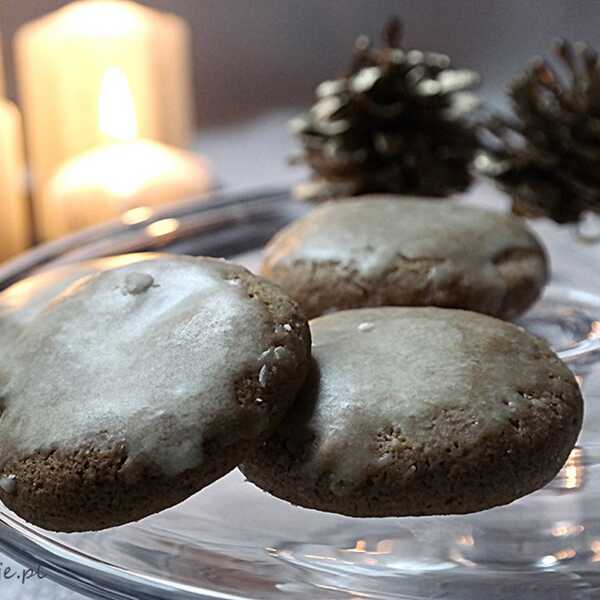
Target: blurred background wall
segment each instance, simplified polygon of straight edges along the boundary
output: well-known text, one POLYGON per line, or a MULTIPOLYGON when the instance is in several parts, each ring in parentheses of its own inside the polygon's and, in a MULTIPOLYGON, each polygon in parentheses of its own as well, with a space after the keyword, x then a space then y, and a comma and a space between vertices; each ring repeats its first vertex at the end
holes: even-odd
MULTIPOLYGON (((315 84, 342 71, 348 63, 354 38, 362 32, 376 36, 388 15, 397 14, 404 18, 406 46, 448 52, 457 66, 467 66, 478 70, 484 78, 482 94, 498 103, 504 86, 529 57, 549 49, 553 38, 560 36, 586 40, 600 47, 600 2, 592 0, 251 0, 145 0, 143 4, 183 15, 192 26, 197 120, 200 127, 231 123, 282 107, 309 105, 315 84)), ((17 99, 10 49, 13 34, 21 24, 66 4, 66 0, 0 0, 0 17, 10 98, 17 99)))

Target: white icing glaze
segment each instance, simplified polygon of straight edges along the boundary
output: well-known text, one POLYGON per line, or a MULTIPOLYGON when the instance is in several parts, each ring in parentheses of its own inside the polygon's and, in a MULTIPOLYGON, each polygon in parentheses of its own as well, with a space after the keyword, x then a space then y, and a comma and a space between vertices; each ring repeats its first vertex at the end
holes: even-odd
POLYGON ((268 369, 266 365, 263 365, 260 370, 258 379, 260 387, 266 387, 268 382, 268 369))
POLYGON ((0 378, 5 383, 0 389, 5 409, 0 422, 0 468, 10 460, 55 448, 67 450, 89 441, 98 443, 100 432, 109 432, 110 441, 127 443, 128 457, 122 470, 125 477, 139 462, 152 463, 171 476, 202 463, 202 445, 208 436, 228 435, 233 443, 256 435, 266 424, 257 417, 250 417, 238 406, 233 383, 254 372, 273 331, 264 305, 256 298, 249 298, 243 286, 231 286, 228 281, 246 270, 218 260, 180 257, 158 257, 90 277, 67 291, 30 321, 15 343, 0 378), (123 289, 135 290, 124 295, 123 289))
POLYGON ((338 495, 349 494, 374 471, 392 463, 394 454, 407 442, 414 447, 430 448, 437 445, 441 453, 452 440, 460 441, 462 447, 476 447, 485 436, 509 425, 509 419, 526 414, 528 401, 522 391, 530 386, 544 388, 548 380, 548 372, 556 366, 536 363, 536 347, 531 338, 513 326, 476 313, 430 308, 381 308, 346 311, 312 320, 313 355, 319 377, 307 396, 291 410, 283 427, 291 448, 303 448, 306 439, 314 439, 308 457, 303 458, 303 474, 309 487, 316 485, 323 473, 331 473, 331 491, 338 495), (359 326, 367 322, 375 326, 368 336, 362 333, 359 326), (432 438, 431 429, 436 421, 436 438, 432 438))
POLYGON ((10 351, 12 342, 24 327, 56 297, 70 286, 87 277, 106 270, 128 265, 157 256, 152 253, 137 253, 104 258, 80 262, 43 271, 17 283, 0 293, 0 356, 4 349, 10 351))
POLYGON ((362 277, 375 279, 391 268, 398 259, 409 261, 431 261, 428 283, 431 287, 433 297, 439 298, 452 290, 457 281, 467 282, 472 278, 492 313, 498 308, 507 292, 505 281, 499 273, 495 262, 508 252, 521 251, 540 256, 539 286, 543 285, 546 275, 543 265, 543 251, 534 237, 516 218, 458 204, 448 200, 418 199, 378 196, 368 196, 356 199, 332 202, 322 205, 278 234, 268 247, 265 262, 265 272, 270 273, 277 266, 290 266, 299 261, 315 263, 332 263, 357 271, 362 277))

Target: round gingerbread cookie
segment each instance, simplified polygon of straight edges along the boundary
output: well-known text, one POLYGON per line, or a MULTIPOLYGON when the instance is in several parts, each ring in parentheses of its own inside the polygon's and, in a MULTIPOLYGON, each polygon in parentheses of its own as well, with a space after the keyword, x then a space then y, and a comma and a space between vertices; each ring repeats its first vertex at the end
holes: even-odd
POLYGON ((47 529, 66 531, 96 530, 136 520, 176 504, 228 472, 273 431, 293 401, 307 371, 310 358, 310 331, 296 304, 278 288, 235 265, 217 259, 161 256, 85 278, 57 297, 22 329, 0 371, 0 499, 20 516, 47 529))
POLYGON ((244 463, 242 470, 248 479, 270 493, 301 506, 353 516, 374 517, 468 513, 506 504, 545 485, 559 472, 575 442, 582 423, 582 397, 573 374, 544 343, 511 324, 481 314, 451 309, 395 307, 344 311, 311 321, 314 365, 305 387, 275 435, 244 463))
POLYGON ((383 306, 435 306, 468 309, 503 318, 512 318, 526 310, 538 297, 548 278, 548 266, 544 250, 532 233, 517 218, 459 204, 449 200, 414 199, 391 196, 365 196, 360 198, 326 203, 281 231, 268 245, 261 273, 282 286, 301 304, 309 318, 342 309, 383 306))

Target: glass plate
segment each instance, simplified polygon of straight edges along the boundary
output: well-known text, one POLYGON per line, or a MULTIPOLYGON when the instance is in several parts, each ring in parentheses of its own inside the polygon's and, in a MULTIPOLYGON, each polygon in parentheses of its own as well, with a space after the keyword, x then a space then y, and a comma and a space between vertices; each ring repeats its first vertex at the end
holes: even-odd
MULTIPOLYGON (((30 526, 5 509, 0 509, 0 548, 27 566, 40 566, 57 582, 94 597, 108 599, 157 599, 176 598, 349 600, 362 598, 478 600, 600 598, 600 346, 600 247, 578 243, 569 229, 542 222, 533 224, 549 249, 554 275, 542 299, 519 323, 550 341, 578 376, 586 399, 585 425, 578 444, 558 477, 547 487, 508 506, 466 516, 379 519, 357 519, 298 508, 261 492, 235 471, 178 506, 134 524, 90 534, 52 534, 30 526)), ((76 261, 128 252, 157 251, 225 256, 256 270, 263 244, 284 224, 304 213, 308 208, 291 200, 286 192, 268 191, 255 194, 223 195, 180 205, 153 214, 145 210, 129 213, 121 220, 36 249, 0 269, 0 289, 37 271, 51 285, 58 266, 62 277, 76 261)))

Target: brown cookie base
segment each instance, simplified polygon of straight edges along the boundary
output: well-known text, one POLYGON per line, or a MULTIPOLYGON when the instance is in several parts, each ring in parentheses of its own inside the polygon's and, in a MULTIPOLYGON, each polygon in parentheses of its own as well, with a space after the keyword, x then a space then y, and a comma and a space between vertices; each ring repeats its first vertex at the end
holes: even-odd
POLYGON ((518 251, 499 257, 496 263, 499 277, 504 279, 508 292, 499 305, 489 303, 481 293, 476 281, 469 281, 467 277, 454 281, 452 286, 444 290, 434 289, 431 285, 430 273, 433 268, 442 262, 432 259, 411 260, 400 257, 381 275, 376 278, 364 278, 352 267, 333 261, 323 262, 295 261, 293 265, 263 263, 261 274, 275 282, 288 292, 301 306, 310 319, 335 311, 359 308, 386 306, 433 306, 471 310, 504 319, 511 319, 521 314, 538 299, 542 291, 538 281, 540 272, 546 273, 543 280, 547 280, 547 270, 542 254, 518 251))

